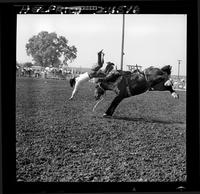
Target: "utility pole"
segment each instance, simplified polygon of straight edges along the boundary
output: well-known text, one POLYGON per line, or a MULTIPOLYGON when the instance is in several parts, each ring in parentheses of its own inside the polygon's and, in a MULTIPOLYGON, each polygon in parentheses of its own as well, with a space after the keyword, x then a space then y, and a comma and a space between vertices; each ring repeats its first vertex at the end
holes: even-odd
POLYGON ((180 70, 180 62, 183 60, 178 60, 178 78, 179 80, 180 70))
POLYGON ((122 41, 121 54, 121 70, 123 70, 123 63, 124 49, 124 35, 125 21, 125 14, 123 14, 123 18, 122 27, 122 41))

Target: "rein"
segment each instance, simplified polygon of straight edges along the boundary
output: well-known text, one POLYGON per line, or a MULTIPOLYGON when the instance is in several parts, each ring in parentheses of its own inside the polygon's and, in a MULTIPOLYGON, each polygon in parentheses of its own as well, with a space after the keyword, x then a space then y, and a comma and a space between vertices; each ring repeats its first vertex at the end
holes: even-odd
POLYGON ((98 87, 104 91, 104 93, 101 98, 101 99, 97 101, 97 102, 94 106, 92 110, 94 112, 97 106, 100 102, 104 100, 104 97, 102 97, 106 95, 106 91, 103 87, 102 89, 102 86, 100 86, 101 83, 96 84, 98 85, 98 87))
POLYGON ((106 93, 106 90, 100 85, 101 83, 96 84, 98 85, 98 87, 106 93))
POLYGON ((92 110, 94 112, 98 104, 103 100, 105 99, 103 97, 98 101, 97 102, 94 106, 92 110))

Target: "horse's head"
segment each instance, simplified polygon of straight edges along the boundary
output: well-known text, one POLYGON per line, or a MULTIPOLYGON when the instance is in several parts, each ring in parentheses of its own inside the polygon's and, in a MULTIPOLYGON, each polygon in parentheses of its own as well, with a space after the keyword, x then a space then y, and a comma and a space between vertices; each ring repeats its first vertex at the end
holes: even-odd
POLYGON ((121 76, 121 74, 115 72, 114 74, 114 71, 111 75, 111 78, 110 76, 109 81, 107 80, 103 80, 103 81, 99 79, 96 85, 95 94, 95 98, 96 100, 100 99, 101 96, 105 94, 106 90, 114 91, 118 96, 120 94, 120 90, 119 87, 118 87, 122 80, 123 76, 121 76))
POLYGON ((104 88, 104 84, 103 84, 100 82, 98 82, 95 87, 95 95, 94 95, 96 100, 98 100, 102 97, 101 96, 105 94, 106 88, 104 88))
POLYGON ((167 65, 160 69, 159 68, 155 68, 151 67, 147 69, 146 70, 145 74, 146 74, 147 79, 150 84, 150 88, 151 90, 160 91, 170 91, 170 92, 174 98, 178 98, 178 93, 177 95, 173 88, 173 83, 171 77, 170 79, 171 72, 171 68, 173 68, 169 65, 167 65))

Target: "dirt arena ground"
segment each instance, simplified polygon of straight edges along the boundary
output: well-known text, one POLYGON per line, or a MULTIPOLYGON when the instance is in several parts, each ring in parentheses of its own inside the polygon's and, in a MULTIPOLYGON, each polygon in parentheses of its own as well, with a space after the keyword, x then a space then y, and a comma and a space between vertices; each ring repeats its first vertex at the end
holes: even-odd
POLYGON ((172 98, 169 92, 148 92, 140 95, 125 99, 116 110, 113 118, 102 118, 104 112, 109 105, 115 94, 108 91, 105 100, 100 103, 95 112, 91 112, 95 103, 94 96, 94 84, 88 82, 80 91, 73 101, 68 101, 72 91, 67 80, 49 80, 30 78, 17 78, 16 83, 16 157, 17 181, 40 182, 138 182, 151 181, 149 182, 186 181, 186 92, 178 91, 180 98, 179 100, 172 98))

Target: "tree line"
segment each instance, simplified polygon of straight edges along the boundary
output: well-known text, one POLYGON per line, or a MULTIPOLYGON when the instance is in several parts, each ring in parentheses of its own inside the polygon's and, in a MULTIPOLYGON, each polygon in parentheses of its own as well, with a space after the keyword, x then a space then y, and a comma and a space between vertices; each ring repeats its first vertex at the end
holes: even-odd
MULTIPOLYGON (((67 39, 63 36, 57 36, 56 32, 48 33, 47 31, 43 31, 35 35, 29 39, 25 47, 26 47, 26 51, 27 55, 32 57, 35 65, 43 67, 58 67, 62 64, 66 66, 74 60, 77 56, 77 49, 74 45, 70 46, 67 39), (61 59, 62 57, 63 61, 61 63, 61 59)), ((30 67, 32 63, 28 62, 24 64, 30 67)))

